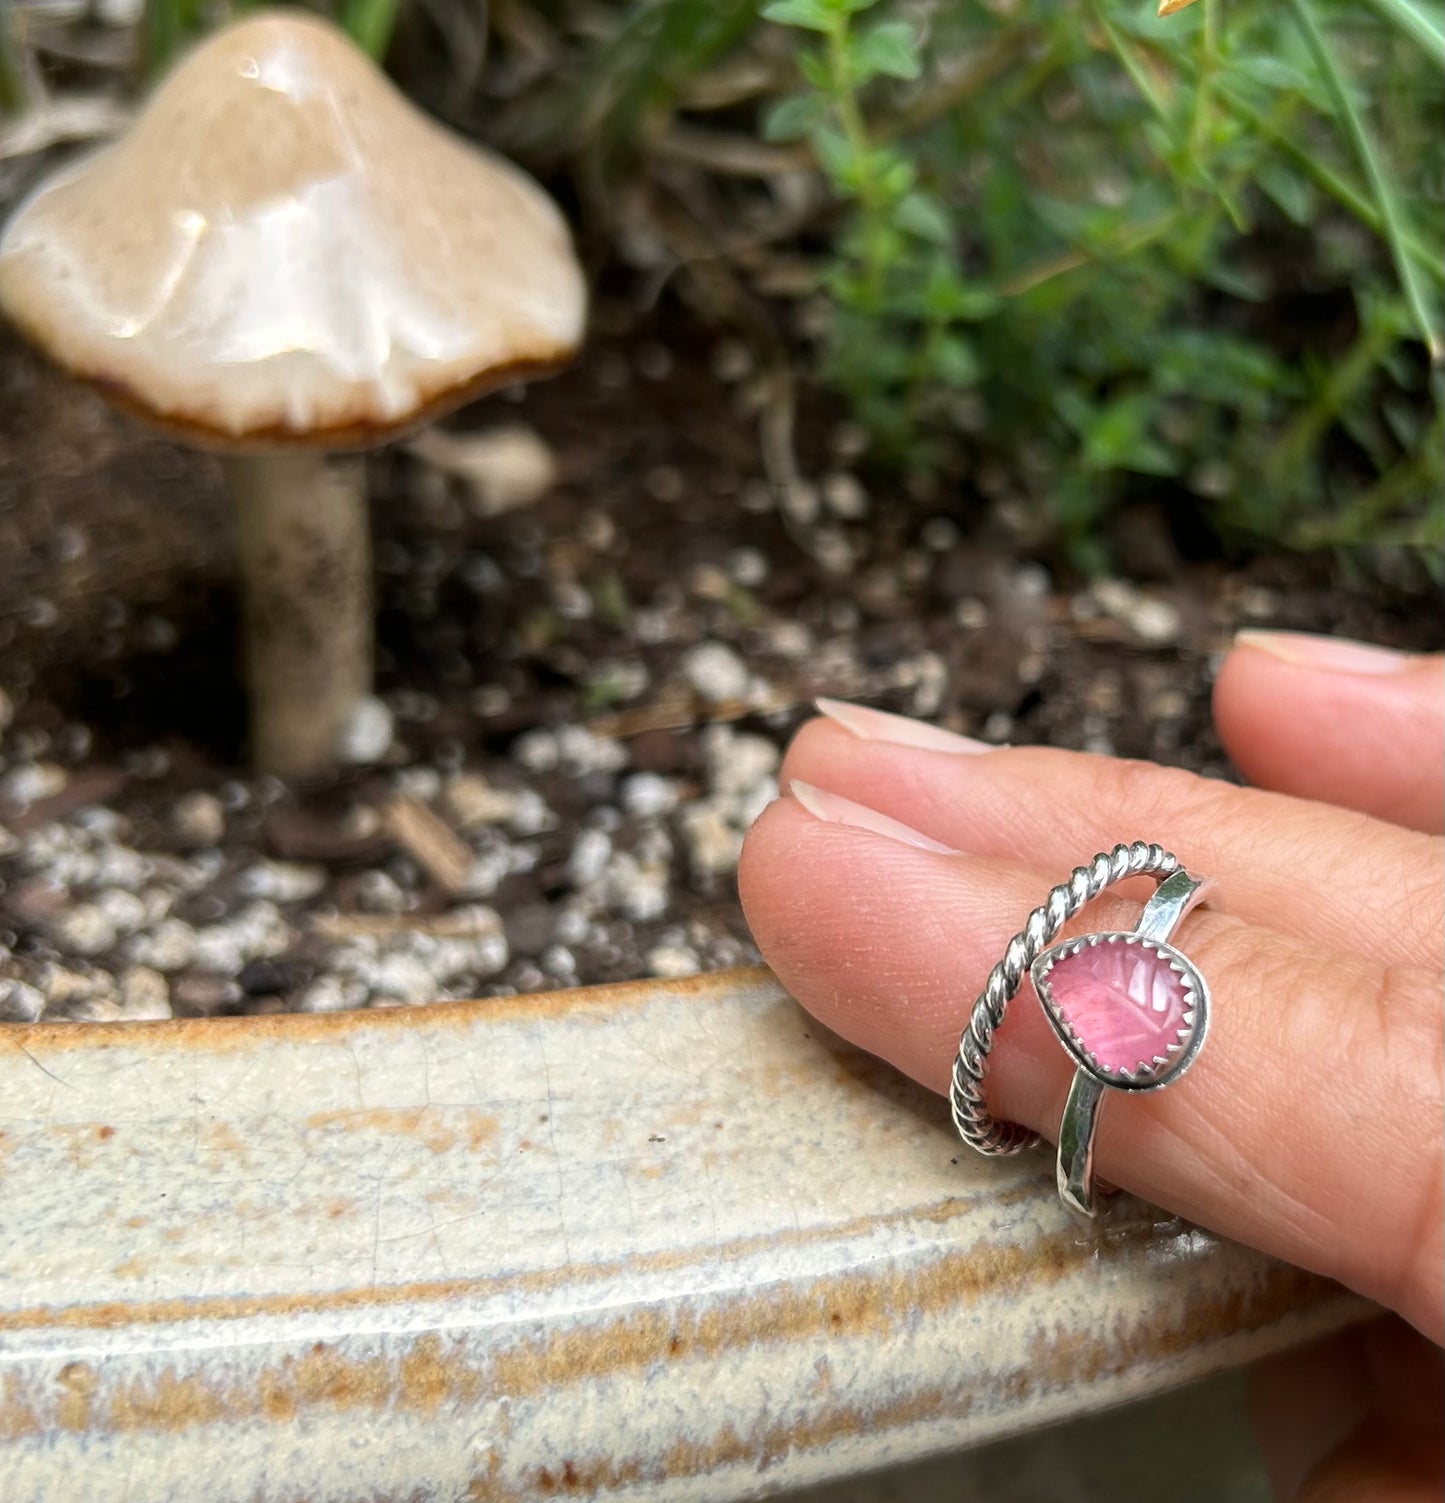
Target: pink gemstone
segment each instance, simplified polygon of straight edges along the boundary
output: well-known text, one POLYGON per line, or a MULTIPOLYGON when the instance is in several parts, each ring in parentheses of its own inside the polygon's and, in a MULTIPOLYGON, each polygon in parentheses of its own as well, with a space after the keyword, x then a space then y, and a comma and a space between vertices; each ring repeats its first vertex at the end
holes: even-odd
POLYGON ((1161 1069, 1155 1059, 1169 1059, 1171 1048, 1185 1044, 1193 1023, 1193 1005, 1182 978, 1163 955, 1147 945, 1110 938, 1058 958, 1047 973, 1046 984, 1054 1006, 1085 1051, 1093 1055, 1101 1069, 1112 1074, 1149 1074, 1161 1069))

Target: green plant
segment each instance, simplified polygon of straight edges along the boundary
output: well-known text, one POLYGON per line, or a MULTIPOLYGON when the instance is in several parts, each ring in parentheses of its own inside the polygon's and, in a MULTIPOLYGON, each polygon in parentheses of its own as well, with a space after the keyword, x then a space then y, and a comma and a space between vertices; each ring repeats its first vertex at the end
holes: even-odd
POLYGON ((1120 498, 1148 491, 1205 506, 1223 530, 1305 545, 1393 538, 1425 544, 1442 540, 1438 305, 1444 269, 1439 192, 1441 106, 1435 24, 1406 0, 1380 0, 1385 22, 1340 5, 1320 19, 1321 0, 1233 8, 1225 26, 1216 0, 1166 23, 1118 0, 1042 1, 1021 12, 982 2, 928 10, 861 0, 775 0, 764 15, 811 38, 797 53, 804 91, 772 106, 763 127, 772 138, 805 137, 845 212, 822 275, 836 306, 822 354, 824 375, 845 394, 891 463, 934 467, 966 423, 970 449, 1000 452, 1047 503, 1081 563, 1100 562, 1100 522, 1120 498), (919 78, 1013 42, 1019 63, 951 93, 943 119, 919 110, 919 78), (1290 326, 1290 279, 1301 272, 1336 295, 1314 330, 1290 326), (1373 104, 1345 73, 1342 54, 1371 63, 1373 104), (1390 181, 1388 161, 1413 164, 1409 195, 1390 181), (1338 244, 1353 220, 1380 238, 1338 244))
POLYGON ((834 193, 854 210, 838 233, 824 280, 837 308, 823 375, 841 390, 889 458, 902 459, 913 444, 912 462, 929 462, 925 408, 949 392, 975 387, 982 373, 967 327, 995 311, 998 297, 963 274, 955 222, 942 201, 920 181, 919 167, 900 144, 884 139, 864 115, 863 92, 878 80, 914 81, 924 67, 916 29, 905 20, 857 21, 877 0, 773 0, 762 11, 766 20, 808 31, 821 39, 800 51, 796 62, 810 89, 772 104, 761 126, 770 141, 806 138, 834 193))
MULTIPOLYGON (((146 67, 152 75, 165 71, 179 51, 204 32, 255 9, 272 0, 145 0, 144 25, 146 67)), ((387 50, 402 0, 319 0, 308 7, 330 16, 373 58, 381 58, 387 50)))

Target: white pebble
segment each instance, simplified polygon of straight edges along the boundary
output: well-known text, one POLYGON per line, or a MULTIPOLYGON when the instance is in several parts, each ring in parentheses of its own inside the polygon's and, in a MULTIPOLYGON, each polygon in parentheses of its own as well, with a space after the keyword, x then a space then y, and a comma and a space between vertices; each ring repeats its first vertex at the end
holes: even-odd
POLYGON ((743 835, 716 806, 703 802, 689 807, 684 816, 684 828, 692 866, 700 875, 713 876, 729 873, 736 869, 742 846, 743 835))
POLYGON ((66 787, 68 779, 64 769, 54 763, 35 763, 19 766, 5 778, 2 786, 4 795, 15 804, 27 806, 58 794, 66 787))
POLYGON ((559 944, 552 944, 545 950, 540 958, 541 967, 549 974, 560 979, 574 978, 577 968, 576 958, 568 948, 559 944))
POLYGON ((119 889, 109 889, 97 895, 95 906, 101 911, 116 933, 121 935, 133 933, 144 925, 147 919, 146 903, 132 892, 119 889))
POLYGON ((343 762, 354 765, 365 765, 380 761, 391 747, 395 728, 394 717, 385 704, 375 696, 365 696, 354 705, 342 731, 337 754, 343 762))
POLYGON ((1182 630, 1182 620, 1179 610, 1171 602, 1154 599, 1145 599, 1140 601, 1131 616, 1129 624, 1140 639, 1154 645, 1170 645, 1178 641, 1182 630))
POLYGON ((825 477, 822 484, 822 493, 825 504, 834 515, 845 521, 858 521, 865 517, 869 509, 869 498, 865 489, 853 474, 840 470, 825 477))
POLYGON ((319 866, 279 861, 260 860, 242 872, 238 879, 238 889, 244 896, 268 899, 278 903, 292 903, 305 901, 319 894, 326 884, 326 871, 319 866))
POLYGON ((677 979, 696 974, 700 969, 699 959, 693 951, 682 946, 659 945, 649 950, 646 955, 646 963, 649 974, 659 978, 677 979))
POLYGON ((345 984, 336 976, 323 976, 313 983, 302 992, 297 1003, 298 1010, 305 1013, 327 1013, 347 1010, 362 1005, 366 999, 365 988, 354 982, 345 984))
POLYGON ((757 549, 749 547, 736 548, 728 557, 728 572, 738 585, 751 589, 761 586, 768 578, 769 568, 766 556, 757 549))
POLYGON ((595 882, 602 876, 612 852, 612 842, 606 833, 596 829, 589 829, 581 832, 574 843, 568 865, 568 876, 574 887, 585 887, 595 882))
POLYGON ((56 939, 64 949, 74 954, 88 957, 98 955, 114 946, 117 940, 116 930, 101 908, 92 903, 74 905, 55 927, 56 939))
POLYGON ((438 994, 437 982, 431 972, 420 960, 408 955, 390 955, 378 962, 367 978, 373 993, 396 998, 410 1005, 423 1005, 435 1000, 438 994))
POLYGON ((45 1010, 47 1000, 37 988, 19 980, 0 980, 0 1020, 17 1023, 33 1023, 39 1020, 45 1010))
POLYGON ((113 845, 102 848, 97 854, 96 866, 91 879, 96 886, 134 891, 146 885, 154 870, 154 864, 149 858, 128 847, 113 845))
POLYGON ((582 726, 566 725, 556 731, 556 740, 560 761, 567 770, 577 775, 584 775, 596 772, 614 772, 625 766, 628 759, 627 749, 615 740, 597 736, 582 726))
POLYGON ((158 923, 148 932, 135 936, 128 945, 127 952, 137 963, 168 973, 183 970, 191 964, 195 951, 195 931, 187 924, 176 918, 165 918, 158 923))
POLYGON ((552 812, 539 794, 533 789, 521 789, 515 796, 509 827, 514 834, 525 837, 537 834, 553 826, 555 822, 552 812))
POLYGON ((124 971, 119 979, 119 1005, 122 1016, 129 1021, 158 1021, 172 1017, 168 986, 164 977, 154 969, 141 966, 133 966, 124 971))
POLYGON ((714 726, 704 732, 703 745, 711 789, 725 796, 740 794, 750 789, 760 781, 771 777, 777 770, 780 760, 780 752, 773 742, 761 736, 736 733, 726 726, 714 726))
POLYGON ((633 922, 648 922, 664 916, 669 904, 668 869, 664 864, 644 866, 631 853, 619 853, 609 865, 606 876, 606 894, 609 905, 633 922))
POLYGON ((749 680, 747 669, 736 653, 722 643, 708 641, 698 644, 686 653, 682 661, 682 672, 689 685, 703 698, 715 703, 740 699, 746 694, 749 680))
POLYGON ((553 937, 559 943, 574 947, 586 941, 591 929, 591 922, 586 914, 581 908, 573 906, 564 906, 557 915, 553 930, 553 937))
POLYGON ((651 772, 640 772, 629 776, 623 783, 621 789, 621 802, 624 809, 633 816, 648 819, 660 817, 675 808, 678 802, 678 791, 674 782, 651 772))
POLYGON ((221 801, 213 795, 205 792, 194 792, 178 799, 171 812, 171 823, 178 836, 189 846, 214 846, 223 839, 225 831, 225 812, 221 801))
POLYGON ((550 731, 539 728, 525 733, 517 739, 512 748, 513 761, 530 773, 539 774, 555 770, 559 764, 560 752, 557 739, 550 731))

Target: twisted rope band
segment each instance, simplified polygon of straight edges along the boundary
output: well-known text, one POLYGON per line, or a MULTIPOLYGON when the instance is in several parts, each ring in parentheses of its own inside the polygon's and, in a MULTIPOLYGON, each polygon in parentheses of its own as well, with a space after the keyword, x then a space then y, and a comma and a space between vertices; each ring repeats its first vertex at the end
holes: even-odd
POLYGON ((1133 842, 1096 855, 1088 865, 1075 868, 1068 880, 1052 889, 1043 904, 1031 913, 1024 928, 1010 940, 1002 960, 991 970, 984 988, 974 1003, 971 1020, 963 1032, 952 1073, 950 1101, 952 1119, 963 1141, 984 1155, 1007 1155, 1022 1151, 1038 1142, 1038 1135, 1020 1125, 992 1118, 984 1102, 983 1081, 995 1034, 1033 961, 1057 936, 1065 923, 1107 888, 1129 877, 1150 875, 1160 883, 1180 868, 1178 858, 1157 844, 1133 842))

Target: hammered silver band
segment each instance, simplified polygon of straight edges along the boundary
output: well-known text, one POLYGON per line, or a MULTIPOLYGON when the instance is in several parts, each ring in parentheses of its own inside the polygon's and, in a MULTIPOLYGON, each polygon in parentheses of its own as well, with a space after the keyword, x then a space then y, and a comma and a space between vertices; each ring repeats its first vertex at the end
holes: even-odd
POLYGON ((1180 869, 1179 858, 1159 845, 1135 841, 1096 855, 1088 865, 1075 868, 1068 879, 1051 890, 1043 903, 1030 914, 1024 928, 1009 941, 1002 959, 994 966, 973 1006, 969 1024, 962 1033, 951 1077, 950 1106, 953 1123, 964 1142, 984 1155, 1009 1155, 1036 1145, 1039 1136, 1022 1125, 993 1118, 986 1107, 983 1090, 988 1058, 996 1033, 1033 962, 1085 905, 1119 881, 1147 875, 1162 883, 1180 869))

